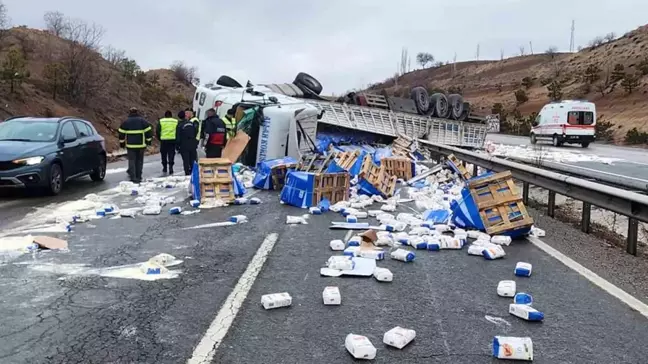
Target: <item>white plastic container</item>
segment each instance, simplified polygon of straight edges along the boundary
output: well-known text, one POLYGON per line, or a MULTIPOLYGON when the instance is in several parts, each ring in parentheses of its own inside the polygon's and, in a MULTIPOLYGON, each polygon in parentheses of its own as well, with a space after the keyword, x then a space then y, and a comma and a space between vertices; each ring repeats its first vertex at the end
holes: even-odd
POLYGON ((497 290, 497 294, 502 297, 514 297, 516 293, 516 282, 511 280, 503 280, 498 283, 497 290))
POLYGON ((358 222, 358 218, 354 215, 347 215, 346 218, 346 222, 349 223, 356 223, 358 222))
POLYGON ((420 236, 411 236, 413 237, 409 237, 408 242, 409 245, 414 248, 418 250, 423 250, 427 249, 427 241, 424 237, 420 236))
POLYGON ((382 250, 372 249, 360 249, 355 252, 355 256, 365 258, 377 260, 383 260, 386 253, 382 250))
POLYGON ((351 208, 360 209, 364 208, 364 203, 360 202, 353 202, 355 203, 351 203, 351 208))
POLYGON ((396 206, 389 204, 385 204, 381 206, 381 210, 383 211, 390 212, 394 212, 396 210, 396 206))
POLYGON ((522 292, 518 293, 516 293, 513 297, 514 304, 523 305, 532 305, 533 303, 533 298, 530 294, 522 292))
POLYGON ((519 262, 516 264, 515 271, 514 270, 515 274, 517 276, 529 277, 532 273, 532 265, 529 263, 523 262, 519 262))
POLYGON ((439 225, 434 225, 435 230, 440 233, 442 233, 450 231, 450 227, 448 225, 442 224, 437 224, 439 225))
POLYGON ((400 349, 404 348, 407 345, 416 338, 416 332, 410 329, 406 329, 399 326, 397 326, 386 332, 383 337, 383 343, 390 346, 400 349))
POLYGON ((468 247, 468 254, 471 255, 479 256, 483 256, 483 252, 485 248, 484 246, 472 244, 468 247))
POLYGON ((164 274, 168 273, 168 269, 162 265, 157 263, 157 262, 152 261, 148 261, 143 263, 140 265, 140 271, 145 274, 148 275, 157 275, 164 274))
POLYGON ((352 270, 354 267, 354 263, 350 256, 346 256, 331 256, 327 263, 327 267, 331 269, 344 270, 352 270))
POLYGON ((332 286, 329 286, 325 287, 322 294, 323 300, 324 305, 340 305, 341 303, 341 295, 338 287, 332 286))
POLYGON ((375 217, 382 223, 387 223, 388 221, 395 220, 395 219, 394 215, 387 213, 382 212, 375 217))
POLYGON ((263 306, 266 310, 271 309, 290 306, 292 303, 292 297, 286 292, 281 293, 277 293, 264 295, 261 298, 261 302, 263 306))
POLYGON ((322 213, 321 209, 318 207, 310 207, 309 209, 309 213, 312 215, 321 215, 322 213))
POLYGON ((359 335, 353 334, 348 334, 345 340, 345 346, 351 355, 356 359, 362 359, 371 360, 375 358, 376 354, 376 349, 366 336, 359 335))
POLYGON ((364 219, 368 218, 368 214, 367 212, 359 211, 355 213, 356 218, 360 219, 364 219))
POLYGON ((361 237, 356 235, 352 237, 348 240, 347 245, 351 247, 352 246, 360 246, 361 242, 362 244, 362 239, 361 237))
POLYGON ((234 215, 229 218, 229 221, 235 223, 242 223, 247 222, 247 217, 244 215, 234 215))
POLYGON ((520 360, 531 361, 533 360, 533 346, 531 338, 527 337, 513 337, 495 336, 493 340, 493 356, 500 359, 520 360))
POLYGON ((506 255, 504 250, 502 246, 493 244, 492 243, 484 247, 483 254, 484 258, 488 260, 493 260, 502 258, 506 255))
POLYGON ((376 217, 384 212, 380 210, 370 210, 367 212, 368 216, 372 217, 376 217))
POLYGON ((331 250, 338 251, 343 251, 346 247, 343 241, 338 239, 334 240, 331 240, 330 242, 330 246, 331 250))
POLYGON ((348 247, 344 249, 343 254, 345 256, 351 257, 355 257, 356 256, 358 251, 359 251, 359 247, 357 247, 351 246, 353 247, 348 247))
POLYGON ((161 207, 158 205, 149 205, 144 208, 142 212, 143 215, 159 215, 161 212, 161 207))
POLYGON ((452 237, 446 236, 441 236, 440 239, 439 248, 443 250, 444 249, 450 249, 459 250, 463 248, 464 241, 463 240, 452 237))
POLYGON ((234 200, 234 205, 244 205, 248 204, 249 200, 247 198, 243 197, 239 197, 234 200))
POLYGON ((379 227, 385 231, 393 232, 396 231, 400 231, 400 232, 404 231, 407 225, 401 222, 397 222, 393 224, 383 224, 379 227))
POLYGON ((420 235, 418 236, 425 235, 431 235, 431 231, 429 228, 421 226, 417 227, 415 227, 410 230, 409 234, 412 235, 420 235))
POLYGON ((390 256, 393 259, 405 262, 410 262, 414 261, 415 257, 414 253, 404 249, 398 249, 396 250, 391 252, 390 256))
POLYGON ((468 239, 468 235, 466 231, 462 229, 456 228, 453 231, 453 235, 454 237, 462 240, 466 240, 468 239))
POLYGON ((286 216, 286 224, 292 225, 297 224, 307 224, 306 220, 302 217, 300 216, 286 216))
POLYGON ((188 203, 194 208, 196 208, 200 206, 200 201, 198 200, 192 200, 188 203))
POLYGON ((381 282, 392 282, 393 280, 393 274, 389 269, 376 267, 374 271, 373 275, 375 279, 381 282))
POLYGON ((528 305, 518 304, 509 304, 509 313, 513 315, 528 321, 542 321, 544 318, 544 314, 528 305))
POLYGON ((509 246, 511 244, 512 240, 513 239, 509 236, 497 235, 491 238, 490 242, 494 244, 509 246))
POLYGON ((173 215, 177 215, 181 213, 183 208, 175 206, 177 207, 171 207, 169 210, 169 214, 173 215))

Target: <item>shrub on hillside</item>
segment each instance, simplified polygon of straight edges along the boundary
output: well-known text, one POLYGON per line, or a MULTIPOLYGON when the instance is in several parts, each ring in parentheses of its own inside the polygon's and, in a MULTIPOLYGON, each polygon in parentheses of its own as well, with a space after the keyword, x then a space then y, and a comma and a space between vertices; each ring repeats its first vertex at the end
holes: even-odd
POLYGON ((595 64, 591 64, 589 65, 588 65, 584 73, 584 81, 589 84, 591 84, 595 82, 600 79, 600 75, 601 69, 595 64))
POLYGON ((533 80, 532 78, 527 76, 528 77, 524 77, 521 82, 521 85, 527 89, 530 89, 533 85, 533 80))
POLYGON ((621 85, 627 93, 627 94, 631 94, 640 84, 640 75, 636 73, 632 72, 631 74, 630 72, 625 74, 621 82, 621 85))
POLYGON ((188 85, 191 84, 197 80, 197 67, 191 67, 187 66, 184 62, 180 61, 176 61, 171 64, 170 68, 174 75, 177 80, 188 85))
POLYGON ((562 85, 560 82, 553 80, 555 81, 553 81, 547 85, 548 94, 547 95, 551 101, 559 101, 561 100, 563 96, 562 85))
POLYGON ((11 94, 15 93, 15 88, 21 85, 24 80, 30 76, 29 71, 27 68, 27 62, 24 54, 20 49, 12 48, 7 54, 0 71, 0 77, 4 82, 9 84, 9 89, 11 94))
POLYGON ((529 99, 527 94, 525 90, 521 89, 518 89, 514 94, 516 101, 516 103, 518 106, 523 104, 527 102, 529 99))
POLYGON ((613 136, 615 125, 612 123, 605 120, 601 117, 600 119, 596 121, 595 130, 597 140, 602 141, 609 142, 613 141, 613 136))
POLYGON ((625 137, 625 143, 631 145, 648 144, 648 133, 639 131, 636 127, 635 127, 630 130, 627 133, 625 137))
POLYGON ((623 79, 625 75, 625 70, 624 65, 616 63, 611 74, 611 82, 617 82, 623 79))
POLYGON ((641 72, 642 75, 648 75, 648 58, 644 58, 644 59, 640 61, 637 65, 637 68, 639 72, 641 72))

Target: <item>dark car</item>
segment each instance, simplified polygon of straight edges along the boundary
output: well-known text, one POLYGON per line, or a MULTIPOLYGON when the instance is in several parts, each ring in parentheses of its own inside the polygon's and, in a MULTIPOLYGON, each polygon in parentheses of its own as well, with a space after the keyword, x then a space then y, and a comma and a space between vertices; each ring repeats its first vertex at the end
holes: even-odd
POLYGON ((55 195, 61 191, 65 182, 71 179, 88 175, 94 181, 102 181, 106 173, 106 161, 105 140, 88 121, 74 117, 52 118, 28 117, 14 117, 0 123, 0 188, 43 188, 49 193, 55 195))

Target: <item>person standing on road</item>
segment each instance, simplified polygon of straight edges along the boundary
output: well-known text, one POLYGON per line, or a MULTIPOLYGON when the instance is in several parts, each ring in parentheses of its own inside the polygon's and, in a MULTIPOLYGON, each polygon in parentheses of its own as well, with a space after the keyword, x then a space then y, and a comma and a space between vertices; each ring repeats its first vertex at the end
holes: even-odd
POLYGON ((199 141, 202 137, 202 124, 198 117, 195 116, 195 112, 192 109, 188 108, 185 111, 187 116, 186 117, 187 119, 193 123, 198 133, 196 136, 196 140, 198 140, 199 141))
POLYGON ((202 137, 205 146, 206 158, 221 158, 222 152, 222 148, 225 147, 227 130, 225 124, 217 115, 215 110, 212 108, 207 110, 207 118, 203 121, 203 125, 202 129, 204 133, 202 137))
POLYGON ((178 122, 178 120, 172 117, 171 111, 165 111, 164 118, 160 119, 157 128, 157 135, 160 142, 161 161, 163 168, 163 173, 166 174, 168 165, 168 173, 172 175, 174 172, 173 168, 176 149, 176 133, 178 122))
POLYGON ((198 131, 196 125, 187 118, 189 113, 185 111, 180 111, 178 114, 179 121, 176 132, 177 138, 177 148, 181 155, 183 160, 183 164, 185 175, 191 175, 194 163, 197 159, 197 154, 198 138, 197 140, 198 131))
POLYGON ((132 107, 129 111, 127 119, 123 122, 118 130, 118 136, 120 147, 127 149, 128 167, 128 174, 131 181, 135 183, 141 183, 142 179, 143 164, 146 147, 152 144, 153 133, 150 123, 141 117, 137 109, 132 107))
POLYGON ((230 108, 225 116, 223 116, 221 120, 223 121, 227 130, 227 141, 228 141, 234 138, 236 134, 237 130, 236 129, 236 121, 234 116, 235 112, 234 108, 230 108))

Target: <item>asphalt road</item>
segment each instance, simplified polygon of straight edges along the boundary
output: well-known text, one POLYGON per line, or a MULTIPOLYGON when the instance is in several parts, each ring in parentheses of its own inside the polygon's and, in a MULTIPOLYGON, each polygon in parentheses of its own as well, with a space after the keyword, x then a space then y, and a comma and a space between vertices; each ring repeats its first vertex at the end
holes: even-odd
MULTIPOLYGON (((213 363, 343 363, 354 362, 343 346, 347 333, 367 335, 379 351, 375 363, 492 363, 490 344, 494 335, 529 336, 534 340, 535 363, 644 363, 648 354, 646 318, 526 241, 517 242, 507 248, 507 258, 493 262, 470 256, 464 251, 418 252, 416 261, 408 264, 388 259, 377 264, 394 272, 394 283, 380 283, 371 278, 321 278, 319 269, 331 254, 327 243, 347 233, 328 229, 328 221, 340 219, 334 214, 310 217, 308 225, 285 226, 285 215, 301 215, 304 210, 278 204, 276 192, 258 192, 263 204, 256 206, 234 206, 209 210, 190 216, 138 216, 134 219, 103 219, 77 226, 68 237, 70 252, 44 252, 23 256, 0 267, 0 328, 0 363, 186 363, 266 236, 275 232, 279 238, 213 359, 213 363), (141 262, 159 253, 170 253, 183 261, 178 279, 147 281, 67 274, 81 263, 96 268, 141 262), (510 300, 495 295, 498 280, 515 279, 522 290, 534 295, 535 307, 545 312, 546 320, 540 324, 527 323, 506 313, 510 300), (382 333, 397 325, 417 330, 417 339, 402 351, 389 349, 382 344, 382 333), (265 311, 260 304, 260 295, 287 291, 293 296, 293 307, 265 311), (221 221, 234 214, 246 214, 251 222, 233 226, 183 230, 183 228, 221 221), (342 306, 323 306, 321 294, 326 285, 338 285, 342 294, 342 306), (532 262, 534 270, 531 278, 515 278, 512 271, 517 261, 532 262)), ((560 246, 561 232, 544 239, 551 245, 560 246)), ((127 196, 118 204, 126 206, 127 196)))
MULTIPOLYGON (((627 147, 598 143, 593 143, 587 148, 581 148, 580 145, 570 145, 568 144, 558 148, 551 146, 549 142, 543 142, 541 141, 537 143, 545 150, 562 152, 571 151, 588 155, 596 155, 600 157, 612 158, 621 160, 607 164, 596 162, 569 162, 563 164, 573 165, 619 175, 632 177, 644 180, 648 183, 648 149, 627 147)), ((510 145, 530 145, 530 141, 528 137, 515 136, 502 134, 488 134, 487 139, 495 143, 510 145)))

